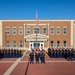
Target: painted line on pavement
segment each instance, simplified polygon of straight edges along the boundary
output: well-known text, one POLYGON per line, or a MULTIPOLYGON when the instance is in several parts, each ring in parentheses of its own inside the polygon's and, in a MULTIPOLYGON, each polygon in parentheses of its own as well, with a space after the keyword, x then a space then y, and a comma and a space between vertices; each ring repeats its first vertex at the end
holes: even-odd
POLYGON ((26 52, 25 52, 23 56, 22 57, 22 58, 18 58, 15 62, 16 63, 11 64, 13 65, 11 66, 10 67, 3 75, 10 75, 11 73, 18 64, 20 61, 23 57, 24 57, 26 52))

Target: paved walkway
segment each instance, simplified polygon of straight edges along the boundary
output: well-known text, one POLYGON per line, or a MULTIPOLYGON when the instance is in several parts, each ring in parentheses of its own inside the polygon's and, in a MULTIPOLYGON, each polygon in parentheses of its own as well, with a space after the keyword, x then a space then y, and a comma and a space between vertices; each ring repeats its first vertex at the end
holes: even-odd
POLYGON ((11 59, 9 58, 8 60, 8 58, 4 60, 5 59, 0 60, 0 75, 4 75, 2 74, 7 75, 75 75, 75 70, 74 72, 75 68, 75 61, 67 61, 66 59, 62 58, 50 58, 47 54, 46 57, 46 64, 40 64, 42 63, 38 64, 37 65, 34 61, 34 64, 29 64, 29 60, 28 62, 29 58, 29 55, 28 57, 29 53, 28 51, 23 57, 18 59, 14 58, 13 60, 13 58, 11 59))

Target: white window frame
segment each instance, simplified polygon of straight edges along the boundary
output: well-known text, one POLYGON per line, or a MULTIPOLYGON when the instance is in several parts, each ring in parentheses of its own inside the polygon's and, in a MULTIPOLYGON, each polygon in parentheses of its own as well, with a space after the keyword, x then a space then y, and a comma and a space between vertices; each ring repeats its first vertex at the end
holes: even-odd
POLYGON ((64 46, 64 43, 65 41, 63 41, 63 47, 67 47, 67 42, 66 42, 66 46, 64 46))
POLYGON ((47 32, 47 28, 45 27, 43 27, 43 34, 46 34, 47 32), (46 28, 46 33, 44 33, 44 28, 46 28))
POLYGON ((67 35, 67 27, 63 27, 63 34, 66 35, 67 35), (64 34, 64 28, 66 28, 66 34, 64 34))
POLYGON ((61 42, 59 40, 57 42, 59 41, 60 45, 58 46, 58 42, 57 45, 58 48, 59 47, 61 46, 61 42))
MULTIPOLYGON (((38 26, 37 28, 39 29, 39 33, 38 34, 40 33, 40 28, 38 26)), ((33 33, 35 34, 37 33, 34 33, 34 29, 33 28, 33 33)), ((34 27, 35 29, 36 27, 34 27)))
POLYGON ((10 27, 6 27, 6 31, 5 34, 8 35, 10 35, 10 31, 10 27), (9 28, 9 31, 7 31, 7 28, 9 28), (8 34, 8 33, 9 33, 9 34, 8 34))
POLYGON ((10 47, 10 41, 6 41, 6 47, 10 47), (7 44, 7 42, 8 42, 8 43, 7 44))
POLYGON ((23 27, 20 27, 19 28, 19 35, 23 35, 23 29, 23 27), (22 28, 22 31, 20 29, 21 28, 22 28), (21 32, 22 32, 21 34, 20 32, 21 32))
POLYGON ((16 42, 17 41, 14 41, 13 40, 13 47, 17 47, 16 42), (15 46, 14 43, 15 42, 15 46))
POLYGON ((30 29, 30 27, 27 27, 26 29, 26 31, 27 35, 28 34, 32 33, 29 31, 31 31, 31 30, 27 30, 28 29, 30 29), (31 33, 28 33, 27 34, 28 31, 31 33))
POLYGON ((59 35, 60 35, 61 31, 61 28, 59 27, 57 27, 56 30, 56 34, 59 35), (58 33, 58 28, 60 29, 60 33, 58 33))
POLYGON ((13 26, 12 31, 13 36, 14 35, 16 35, 17 34, 17 30, 15 26, 14 28, 13 26), (16 33, 14 34, 14 33, 13 29, 15 28, 16 29, 16 33))
POLYGON ((50 34, 53 35, 54 35, 54 27, 50 27, 50 34), (51 33, 51 28, 53 28, 53 33, 51 33))
POLYGON ((23 41, 20 41, 19 43, 19 47, 22 47, 23 47, 23 41), (21 42, 22 42, 22 43, 21 44, 21 42), (21 45, 22 45, 22 46, 21 46, 21 45))
POLYGON ((52 39, 50 42, 50 47, 54 47, 54 41, 52 39), (51 46, 51 41, 53 41, 53 46, 51 46))

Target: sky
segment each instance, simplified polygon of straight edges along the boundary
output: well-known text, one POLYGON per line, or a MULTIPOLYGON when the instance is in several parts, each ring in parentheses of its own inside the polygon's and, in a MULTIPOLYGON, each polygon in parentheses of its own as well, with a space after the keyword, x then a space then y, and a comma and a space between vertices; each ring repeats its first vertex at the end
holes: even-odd
POLYGON ((0 0, 0 17, 1 21, 3 19, 36 19, 36 9, 38 14, 38 19, 75 19, 75 0, 0 0))

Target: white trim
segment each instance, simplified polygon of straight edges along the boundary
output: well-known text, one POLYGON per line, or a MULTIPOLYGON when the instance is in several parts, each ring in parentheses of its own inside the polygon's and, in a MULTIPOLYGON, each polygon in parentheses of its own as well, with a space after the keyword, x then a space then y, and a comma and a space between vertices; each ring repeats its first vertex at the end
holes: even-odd
POLYGON ((73 43, 75 49, 75 24, 73 24, 73 43))
POLYGON ((54 46, 54 41, 52 40, 50 40, 50 48, 51 46, 51 41, 53 41, 53 48, 54 46))
POLYGON ((42 27, 42 34, 46 35, 47 33, 47 27, 42 27), (46 28, 46 33, 43 33, 43 28, 46 28))
POLYGON ((19 35, 23 35, 23 27, 19 27, 19 35), (22 28, 22 34, 20 34, 20 28, 22 28))
POLYGON ((5 35, 10 35, 10 27, 6 27, 5 31, 5 35), (9 28, 9 34, 6 34, 6 29, 9 28))
MULTIPOLYGON (((24 37, 25 35, 25 26, 26 24, 24 22, 23 26, 24 24, 24 37)), ((25 48, 25 38, 24 40, 24 50, 25 48)))
POLYGON ((56 47, 61 47, 61 41, 59 40, 56 41, 56 47), (58 41, 60 42, 60 46, 57 46, 57 42, 58 41))
POLYGON ((15 46, 16 45, 17 48, 17 41, 16 40, 13 40, 12 43, 12 47, 16 48, 14 46, 14 41, 16 42, 15 46))
POLYGON ((16 35, 17 33, 17 27, 12 27, 12 35, 16 35), (13 28, 16 28, 16 34, 13 34, 13 28))
MULTIPOLYGON (((50 29, 49 26, 50 24, 48 22, 48 36, 50 37, 49 35, 50 31, 49 33, 50 29)), ((48 46, 48 48, 50 43, 49 42, 50 42, 49 39, 48 37, 48 46)))
POLYGON ((62 34, 61 33, 61 27, 57 26, 56 29, 56 34, 58 35, 62 34), (60 33, 58 34, 57 32, 57 28, 60 28, 60 33))
MULTIPOLYGON (((56 19, 52 20, 46 20, 48 19, 44 20, 37 20, 40 21, 75 21, 75 20, 71 19, 60 19, 56 20, 58 19, 54 20, 56 19)), ((33 19, 23 20, 17 20, 19 19, 15 20, 9 20, 11 19, 7 20, 0 20, 1 21, 35 21, 35 22, 37 21, 33 19)))
POLYGON ((2 47, 2 43, 4 42, 2 42, 3 38, 1 37, 3 37, 2 32, 2 21, 0 21, 0 47, 2 47))
POLYGON ((67 35, 67 26, 64 26, 63 29, 63 35, 67 35), (64 34, 64 28, 66 28, 66 34, 64 34))
POLYGON ((10 42, 11 41, 6 41, 5 46, 5 47, 9 47, 7 46, 7 42, 9 42, 8 44, 10 48, 10 42))
MULTIPOLYGON (((32 35, 28 35, 23 38, 25 38, 30 37, 34 35, 35 35, 37 34, 30 34, 32 35)), ((39 36, 43 36, 47 38, 48 38, 50 37, 45 35, 39 34, 38 33, 39 36)))
POLYGON ((50 32, 49 30, 50 34, 50 35, 54 35, 54 27, 50 27, 50 32), (51 28, 53 28, 53 34, 51 34, 51 28))
POLYGON ((19 42, 19 48, 20 46, 20 42, 22 41, 22 48, 23 46, 23 42, 21 39, 19 42))
POLYGON ((26 34, 29 34, 27 35, 31 34, 31 28, 30 27, 26 27, 26 34), (30 28, 30 33, 27 33, 27 29, 30 28))
MULTIPOLYGON (((36 27, 36 24, 28 24, 26 25, 31 25, 31 26, 35 25, 36 27)), ((38 26, 43 25, 48 25, 46 24, 38 24, 38 26)))

